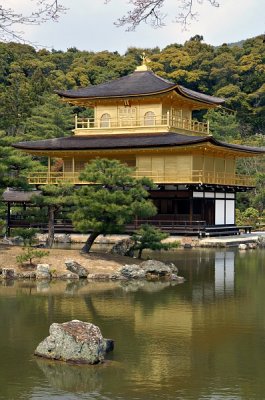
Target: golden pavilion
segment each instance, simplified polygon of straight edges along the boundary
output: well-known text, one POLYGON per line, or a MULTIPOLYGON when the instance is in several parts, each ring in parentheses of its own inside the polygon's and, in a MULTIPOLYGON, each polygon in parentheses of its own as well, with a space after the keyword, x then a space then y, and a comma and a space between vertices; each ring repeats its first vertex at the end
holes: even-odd
POLYGON ((16 143, 15 147, 35 156, 48 157, 48 172, 32 172, 29 177, 29 183, 36 186, 47 184, 56 184, 63 181, 71 182, 77 185, 85 183, 79 181, 79 175, 86 163, 97 157, 116 159, 134 168, 136 177, 149 176, 157 185, 157 189, 150 191, 150 197, 156 205, 158 213, 153 222, 163 228, 174 226, 185 231, 195 229, 198 224, 208 227, 219 227, 224 233, 235 232, 235 207, 236 193, 252 189, 255 183, 251 177, 236 174, 236 160, 243 157, 252 157, 265 153, 262 149, 220 142, 211 135, 209 123, 199 121, 192 116, 195 111, 220 107, 224 103, 223 99, 200 93, 162 78, 153 73, 144 62, 132 74, 101 84, 73 90, 57 91, 62 101, 78 106, 92 108, 95 114, 90 118, 75 117, 75 127, 73 136, 59 138, 16 143), (62 171, 53 171, 53 159, 62 159, 62 171))

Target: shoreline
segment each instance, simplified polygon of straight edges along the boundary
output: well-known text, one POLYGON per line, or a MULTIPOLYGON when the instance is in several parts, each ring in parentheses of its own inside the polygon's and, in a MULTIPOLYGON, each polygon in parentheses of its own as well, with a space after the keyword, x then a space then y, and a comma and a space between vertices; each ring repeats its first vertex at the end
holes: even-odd
MULTIPOLYGON (((211 247, 216 244, 216 248, 218 243, 219 245, 227 244, 227 246, 237 245, 241 243, 245 243, 256 242, 260 236, 265 236, 265 231, 258 231, 251 233, 237 235, 225 236, 216 236, 200 238, 196 236, 184 236, 171 235, 163 242, 170 242, 179 241, 182 247, 186 244, 190 244, 194 247, 206 247, 207 244, 211 247)), ((84 243, 89 235, 82 234, 55 234, 55 244, 71 244, 75 245, 84 243)), ((108 246, 113 245, 122 240, 130 238, 130 235, 126 234, 114 234, 110 235, 99 235, 96 239, 94 243, 97 245, 104 245, 108 246)), ((47 234, 38 234, 37 237, 39 241, 45 243, 47 234)))
POLYGON ((106 253, 90 253, 87 255, 82 254, 77 250, 72 250, 50 249, 49 254, 44 256, 41 260, 36 259, 34 264, 25 263, 24 265, 19 264, 16 259, 23 251, 22 247, 16 246, 0 245, 0 282, 14 280, 29 279, 27 280, 50 281, 56 280, 73 281, 121 281, 136 280, 159 281, 173 281, 176 283, 182 283, 185 279, 177 275, 177 269, 173 263, 166 263, 154 260, 146 260, 106 253))
MULTIPOLYGON (((51 274, 51 279, 60 279, 60 277, 70 272, 66 268, 65 262, 68 260, 73 260, 81 265, 88 270, 90 274, 95 274, 109 276, 115 274, 124 264, 138 264, 138 260, 133 258, 120 256, 115 256, 108 253, 99 253, 93 252, 87 255, 80 254, 80 251, 76 249, 69 249, 67 250, 54 248, 56 249, 45 249, 50 253, 40 260, 36 260, 33 264, 46 264, 50 266, 51 274)), ((16 257, 23 253, 23 248, 20 246, 0 244, 0 269, 5 268, 13 268, 17 277, 33 279, 33 276, 36 272, 36 268, 29 266, 21 266, 16 262, 16 257)), ((71 279, 66 277, 65 279, 71 279)))
MULTIPOLYGON (((50 279, 68 280, 81 279, 75 273, 71 273, 66 267, 65 262, 72 260, 77 263, 88 271, 88 280, 118 280, 123 278, 119 276, 119 270, 126 265, 138 265, 144 260, 131 257, 118 255, 100 251, 101 252, 93 251, 87 255, 80 253, 80 249, 62 248, 42 249, 49 252, 49 255, 45 256, 39 260, 34 261, 34 266, 29 265, 20 266, 15 258, 23 253, 23 247, 0 242, 0 281, 7 280, 3 276, 2 269, 14 269, 13 279, 36 279, 36 271, 37 265, 45 265, 49 267, 50 275, 50 279)), ((215 237, 199 239, 190 237, 171 236, 165 241, 180 241, 181 246, 173 250, 175 252, 185 249, 214 248, 226 248, 237 247, 241 250, 253 249, 257 248, 260 240, 264 245, 265 237, 265 233, 261 232, 227 237, 215 237)), ((103 237, 99 237, 94 248, 101 247, 106 248, 121 240, 129 237, 129 235, 111 235, 103 237)), ((67 246, 71 247, 72 243, 62 242, 57 242, 57 245, 67 246)), ((73 243, 81 243, 81 241, 73 243)))

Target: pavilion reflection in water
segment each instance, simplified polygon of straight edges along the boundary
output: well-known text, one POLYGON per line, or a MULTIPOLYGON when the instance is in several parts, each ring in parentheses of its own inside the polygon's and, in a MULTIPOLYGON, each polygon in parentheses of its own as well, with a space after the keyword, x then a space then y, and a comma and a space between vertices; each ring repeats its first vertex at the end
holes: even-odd
POLYGON ((215 257, 215 294, 219 296, 228 294, 230 295, 234 293, 235 283, 235 254, 232 250, 227 252, 216 252, 215 257))

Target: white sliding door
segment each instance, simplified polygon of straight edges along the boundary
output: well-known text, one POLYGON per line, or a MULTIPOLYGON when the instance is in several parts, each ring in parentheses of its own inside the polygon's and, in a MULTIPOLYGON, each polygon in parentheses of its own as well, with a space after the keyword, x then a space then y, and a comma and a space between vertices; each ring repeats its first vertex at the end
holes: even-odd
POLYGON ((226 219, 225 223, 228 224, 234 224, 235 222, 235 204, 234 200, 226 200, 226 209, 225 211, 226 215, 226 219))
POLYGON ((219 199, 215 201, 215 223, 216 225, 220 225, 225 224, 225 200, 219 200, 219 199))

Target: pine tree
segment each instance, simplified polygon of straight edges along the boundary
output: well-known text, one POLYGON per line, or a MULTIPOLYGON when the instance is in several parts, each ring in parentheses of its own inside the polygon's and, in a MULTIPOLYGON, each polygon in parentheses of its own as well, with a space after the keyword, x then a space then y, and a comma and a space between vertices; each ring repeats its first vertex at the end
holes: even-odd
POLYGON ((32 157, 13 148, 11 145, 14 141, 19 140, 19 138, 15 139, 13 136, 9 136, 4 132, 0 130, 0 217, 4 218, 5 212, 5 207, 2 201, 2 194, 4 190, 8 187, 27 190, 29 186, 27 182, 27 177, 28 173, 35 169, 40 170, 41 166, 38 161, 33 160, 32 157))
POLYGON ((37 106, 32 109, 32 114, 26 121, 25 127, 25 131, 27 139, 34 140, 48 138, 62 137, 71 134, 71 129, 75 128, 73 127, 74 118, 72 109, 69 105, 63 104, 56 95, 45 95, 42 99, 42 104, 37 106))
POLYGON ((82 250, 83 252, 88 253, 96 237, 101 234, 108 234, 122 232, 126 224, 130 223, 136 217, 150 217, 156 213, 156 209, 152 202, 148 198, 147 186, 153 187, 153 183, 148 178, 138 179, 132 178, 133 170, 125 165, 116 160, 100 159, 95 159, 87 165, 85 169, 80 176, 81 180, 91 183, 88 185, 84 185, 75 192, 75 199, 76 211, 73 212, 72 217, 73 224, 76 229, 81 232, 90 234, 82 250))
POLYGON ((179 242, 163 243, 162 240, 166 239, 169 235, 161 231, 157 228, 150 225, 146 224, 141 226, 141 227, 136 233, 132 235, 132 239, 135 243, 133 247, 134 250, 138 250, 138 258, 140 259, 142 255, 142 251, 145 249, 158 250, 167 250, 171 248, 179 246, 179 242))

